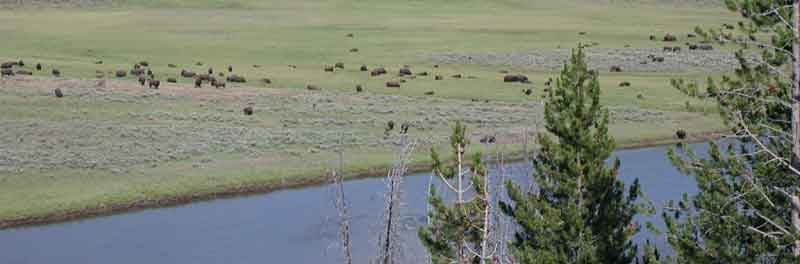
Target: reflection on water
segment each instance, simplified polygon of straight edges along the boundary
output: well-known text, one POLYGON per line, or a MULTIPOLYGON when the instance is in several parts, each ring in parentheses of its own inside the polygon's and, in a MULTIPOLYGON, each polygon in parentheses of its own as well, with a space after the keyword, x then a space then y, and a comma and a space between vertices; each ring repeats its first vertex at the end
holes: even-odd
MULTIPOLYGON (((282 191, 247 197, 195 203, 179 207, 156 209, 45 226, 0 231, 0 263, 16 264, 33 263, 258 263, 341 263, 339 250, 337 246, 338 226, 330 188, 325 186, 282 191)), ((668 200, 679 199, 682 192, 695 193, 696 189, 693 179, 679 174, 667 160, 664 146, 651 148, 618 151, 614 154, 621 159, 621 179, 628 183, 639 177, 643 190, 659 209, 668 200)), ((366 263, 377 249, 377 232, 382 214, 384 181, 380 178, 351 181, 344 183, 351 217, 351 237, 353 241, 353 254, 357 263, 366 263)), ((416 228, 425 222, 426 196, 430 173, 410 175, 405 181, 405 205, 402 220, 404 257, 410 262, 418 262, 424 253, 416 235, 416 228)), ((527 184, 529 164, 515 163, 504 169, 522 184, 527 184)), ((647 233, 639 233, 635 240, 650 239, 667 252, 664 238, 647 233)), ((659 214, 651 218, 638 217, 638 221, 651 220, 663 228, 659 214)), ((706 144, 690 145, 700 153, 705 153, 706 144)))

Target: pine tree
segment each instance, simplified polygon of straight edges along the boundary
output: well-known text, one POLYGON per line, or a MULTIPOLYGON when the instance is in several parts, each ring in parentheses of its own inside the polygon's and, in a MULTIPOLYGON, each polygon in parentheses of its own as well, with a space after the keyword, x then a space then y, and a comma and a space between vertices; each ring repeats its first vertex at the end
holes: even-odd
POLYGON ((436 264, 462 263, 488 263, 492 258, 486 250, 489 237, 488 232, 491 228, 487 215, 489 208, 487 179, 488 175, 487 168, 481 157, 481 153, 475 153, 472 158, 472 166, 468 171, 464 167, 463 158, 469 143, 465 135, 466 127, 457 121, 450 138, 454 161, 447 163, 443 162, 435 149, 431 149, 434 173, 442 179, 445 186, 457 195, 451 205, 437 193, 436 188, 431 188, 429 202, 432 208, 429 213, 430 224, 419 229, 419 237, 431 256, 432 262, 436 264), (469 190, 461 180, 467 177, 471 183, 471 197, 465 197, 469 190))
MULTIPOLYGON (((682 263, 798 263, 800 252, 800 201, 798 189, 800 185, 800 103, 800 52, 798 26, 800 22, 800 0, 725 0, 727 7, 744 18, 737 26, 725 25, 718 29, 695 29, 699 34, 720 44, 737 43, 741 48, 736 54, 740 65, 733 76, 725 76, 717 81, 709 78, 705 96, 715 99, 719 107, 721 116, 731 131, 734 142, 726 147, 712 141, 707 158, 702 158, 686 148, 681 156, 674 148, 669 151, 670 160, 683 172, 695 177, 700 191, 691 196, 685 194, 679 202, 670 205, 675 211, 663 214, 667 227, 667 238, 677 255, 677 260, 682 263)), ((697 84, 674 81, 675 87, 691 95, 697 95, 697 84)))
POLYGON ((640 228, 632 221, 638 210, 640 190, 637 179, 627 190, 622 182, 617 178, 620 161, 614 158, 610 166, 606 163, 617 145, 608 132, 608 111, 601 106, 598 74, 588 70, 582 48, 573 51, 570 61, 564 67, 554 89, 550 91, 545 108, 546 133, 539 133, 540 150, 533 162, 534 168, 533 178, 539 190, 527 193, 509 181, 507 186, 511 204, 501 204, 503 211, 521 227, 509 245, 517 261, 523 263, 632 263, 637 253, 637 247, 629 240, 640 228))

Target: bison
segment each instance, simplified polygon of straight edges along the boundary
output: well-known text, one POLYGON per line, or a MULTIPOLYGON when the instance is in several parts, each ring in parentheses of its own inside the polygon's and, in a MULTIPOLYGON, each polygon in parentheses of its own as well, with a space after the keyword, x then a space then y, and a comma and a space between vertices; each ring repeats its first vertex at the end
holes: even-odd
POLYGON ((352 48, 348 51, 352 53, 359 52, 359 49, 357 48, 352 48))
POLYGON ((232 65, 229 65, 228 67, 228 71, 229 73, 233 71, 233 69, 232 65))
POLYGON ((14 76, 14 73, 12 69, 10 68, 2 68, 4 69, 0 69, 0 76, 14 76))
POLYGON ((194 84, 195 84, 195 88, 201 88, 202 86, 203 80, 199 78, 196 78, 194 84))
POLYGON ((322 88, 316 85, 310 84, 309 83, 306 87, 307 90, 316 91, 322 90, 322 88))
POLYGON ((177 79, 172 77, 168 78, 165 80, 169 83, 177 83, 177 79))
POLYGON ((146 78, 142 76, 141 75, 138 79, 139 84, 144 87, 146 83, 146 78))
POLYGON ((386 82, 386 87, 393 88, 398 88, 400 87, 400 83, 396 81, 390 81, 386 82))
POLYGON ((399 76, 413 75, 412 74, 412 73, 410 69, 404 67, 399 70, 399 76))
POLYGON ((145 71, 144 69, 140 68, 135 68, 131 70, 130 69, 130 74, 136 76, 144 75, 145 71))
POLYGON ((435 92, 433 91, 428 91, 423 94, 430 96, 436 95, 435 94, 435 92))
POLYGON ((525 83, 529 82, 529 80, 527 76, 520 74, 510 74, 505 76, 504 77, 504 82, 518 82, 525 83))
POLYGON ((621 66, 620 66, 615 65, 610 67, 610 72, 621 72, 623 71, 621 66))
POLYGON ((37 63, 35 67, 37 71, 41 71, 42 69, 42 65, 39 63, 37 63))
POLYGON ((144 67, 149 67, 149 62, 145 61, 141 61, 140 63, 139 61, 139 65, 143 66, 144 67))
POLYGON ((371 71, 370 74, 372 76, 377 76, 382 75, 387 73, 386 69, 381 67, 380 68, 376 68, 371 71))
POLYGON ((149 79, 149 88, 154 89, 159 89, 160 83, 160 81, 159 80, 155 80, 151 79, 150 81, 149 79))
POLYGON ((60 88, 56 88, 54 91, 54 95, 58 98, 62 98, 64 95, 61 89, 60 88))
POLYGON ((226 78, 227 81, 237 83, 245 83, 246 81, 246 80, 243 76, 239 76, 234 74, 235 75, 231 75, 226 78))
POLYGON ((687 133, 686 131, 682 129, 678 129, 675 134, 677 138, 682 140, 686 139, 687 135, 687 133))
POLYGON ((324 69, 325 72, 334 72, 334 67, 332 66, 325 66, 324 69))
POLYGON ((254 109, 250 106, 248 106, 243 109, 243 114, 247 116, 250 116, 254 114, 254 109))
POLYGON ((196 73, 192 72, 193 71, 181 70, 181 76, 187 78, 192 78, 196 76, 196 73))
POLYGON ((16 73, 16 74, 21 75, 31 75, 34 74, 30 71, 26 70, 18 70, 16 73))
POLYGON ((437 80, 443 80, 443 76, 441 75, 436 75, 434 79, 437 80))
POLYGON ((677 41, 677 37, 671 34, 667 33, 663 38, 663 41, 666 42, 672 42, 677 41))
POLYGON ((631 83, 627 81, 624 81, 619 83, 619 87, 630 87, 631 85, 631 83))
POLYGON ((335 67, 334 65, 335 68, 344 69, 344 63, 340 62, 335 63, 335 67))
POLYGON ((5 69, 9 69, 17 65, 18 62, 5 62, 1 64, 0 63, 0 68, 5 69))
POLYGON ((361 71, 363 72, 368 71, 368 67, 366 65, 362 65, 360 68, 360 72, 361 71))
POLYGON ((175 68, 178 66, 174 64, 168 64, 167 66, 170 68, 175 68))
POLYGON ((270 84, 272 83, 270 78, 264 78, 260 81, 265 84, 270 84))
POLYGON ((51 72, 52 75, 56 77, 60 77, 61 73, 60 70, 56 69, 53 69, 51 72))
POLYGON ((124 70, 118 70, 115 72, 115 76, 118 78, 123 78, 127 76, 127 72, 124 70))
POLYGON ((364 91, 362 90, 364 90, 362 85, 358 84, 360 85, 356 85, 356 92, 359 93, 364 91))

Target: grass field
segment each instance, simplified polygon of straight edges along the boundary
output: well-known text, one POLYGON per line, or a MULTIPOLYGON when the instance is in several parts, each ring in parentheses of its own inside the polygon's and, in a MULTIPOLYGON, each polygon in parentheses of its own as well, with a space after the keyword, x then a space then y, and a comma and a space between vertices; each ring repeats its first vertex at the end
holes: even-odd
MULTIPOLYGON (((697 25, 710 26, 734 22, 735 15, 715 6, 684 1, 495 0, 371 1, 336 0, 332 1, 246 0, 231 1, 131 0, 85 7, 19 6, 0 9, 0 61, 24 59, 28 69, 41 62, 45 69, 31 77, 0 82, 0 170, 0 221, 197 193, 210 193, 251 184, 279 184, 322 174, 335 163, 334 149, 340 139, 346 140, 346 169, 353 174, 391 165, 397 135, 384 136, 383 128, 388 120, 412 122, 411 137, 421 141, 415 160, 424 161, 427 148, 443 143, 451 120, 464 120, 473 132, 474 141, 485 135, 497 135, 503 144, 483 148, 511 152, 519 150, 524 129, 540 128, 542 83, 557 73, 533 65, 447 62, 435 59, 437 54, 456 53, 472 54, 559 50, 597 41, 596 51, 625 49, 625 45, 647 53, 666 44, 649 40, 647 36, 674 33, 680 37, 678 45, 690 40, 683 37, 697 25), (113 79, 109 72, 127 70, 140 61, 148 61, 157 78, 177 77, 180 70, 227 72, 228 64, 250 81, 223 90, 190 88, 191 79, 179 78, 181 84, 167 84, 158 92, 138 87, 129 76, 98 87, 93 80, 98 70, 113 79), (402 65, 446 77, 438 82, 431 76, 408 79, 400 89, 384 87, 402 65), (533 84, 503 84, 501 70, 527 74, 533 84), (388 68, 388 76, 370 77, 357 69, 362 65, 388 68), (322 67, 343 61, 346 69, 328 73, 322 67), (242 116, 241 109, 250 104, 258 111, 251 117, 242 116), (49 95, 58 86, 68 94, 60 100, 49 95), (47 73, 58 67, 63 79, 51 80, 47 73), (305 92, 307 83, 324 87, 322 92, 305 92), (353 87, 362 83, 368 92, 356 94, 353 87), (522 88, 534 88, 533 96, 523 96, 522 88), (451 79, 454 73, 475 78, 451 79), (258 83, 260 78, 271 78, 272 84, 258 83)), ((679 71, 639 71, 632 67, 621 73, 609 73, 605 65, 599 68, 604 102, 612 110, 612 131, 620 143, 648 142, 671 137, 676 129, 684 128, 694 135, 722 128, 710 105, 684 96, 668 85, 673 77, 697 79, 725 73, 689 65, 679 71), (687 102, 709 112, 686 112, 687 102), (633 87, 617 87, 621 81, 631 81, 633 87)))

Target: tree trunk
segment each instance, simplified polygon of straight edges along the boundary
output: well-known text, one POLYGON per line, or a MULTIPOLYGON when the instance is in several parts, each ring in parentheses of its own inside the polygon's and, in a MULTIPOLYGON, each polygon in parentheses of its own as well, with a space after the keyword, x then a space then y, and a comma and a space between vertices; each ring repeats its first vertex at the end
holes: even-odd
MULTIPOLYGON (((793 30, 794 36, 793 43, 793 62, 792 66, 793 76, 791 105, 792 115, 792 139, 793 149, 792 166, 797 166, 800 162, 800 43, 797 41, 800 40, 800 0, 795 0, 793 4, 793 30)), ((795 231, 800 232, 800 209, 793 203, 791 215, 792 215, 792 221, 795 231)), ((795 256, 800 256, 800 240, 796 240, 794 245, 793 252, 795 256)), ((800 200, 795 191, 792 198, 793 202, 800 200)))

